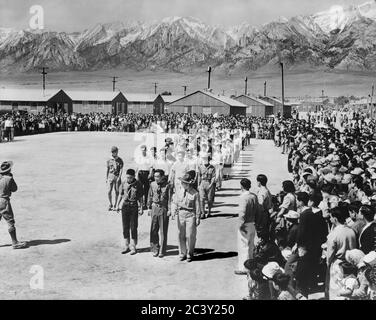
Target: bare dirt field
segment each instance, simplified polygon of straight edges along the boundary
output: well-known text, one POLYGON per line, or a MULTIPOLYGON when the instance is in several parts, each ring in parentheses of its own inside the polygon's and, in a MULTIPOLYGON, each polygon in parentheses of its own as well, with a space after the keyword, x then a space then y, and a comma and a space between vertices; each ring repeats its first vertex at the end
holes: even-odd
POLYGON ((165 259, 153 258, 149 250, 149 239, 150 217, 142 216, 139 220, 139 253, 135 256, 121 255, 122 243, 121 215, 107 212, 107 204, 105 180, 106 162, 112 145, 118 145, 127 169, 133 166, 133 150, 143 141, 134 138, 134 134, 118 133, 60 133, 16 138, 15 143, 0 143, 0 160, 11 160, 15 162, 13 173, 20 190, 13 194, 12 200, 19 240, 29 242, 29 249, 14 251, 10 246, 10 241, 5 221, 0 221, 0 255, 1 263, 0 284, 0 299, 181 299, 185 300, 216 299, 232 300, 241 299, 248 291, 245 277, 235 276, 233 272, 236 267, 237 255, 236 241, 237 203, 239 192, 239 180, 243 177, 250 177, 254 185, 257 173, 266 173, 270 179, 270 189, 274 193, 281 189, 281 182, 289 177, 286 167, 286 156, 281 154, 271 141, 252 141, 252 145, 242 154, 242 164, 234 168, 234 179, 224 183, 224 190, 218 194, 213 218, 203 221, 198 230, 197 257, 193 263, 179 262, 176 220, 170 222, 168 255, 165 259), (30 284, 32 266, 42 266, 44 273, 44 289, 31 289, 30 284))

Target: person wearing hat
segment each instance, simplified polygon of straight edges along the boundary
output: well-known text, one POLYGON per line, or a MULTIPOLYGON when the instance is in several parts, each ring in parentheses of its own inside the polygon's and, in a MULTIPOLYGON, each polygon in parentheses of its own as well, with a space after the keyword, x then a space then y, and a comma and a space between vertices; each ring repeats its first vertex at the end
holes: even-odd
POLYGON ((108 187, 109 211, 115 210, 116 205, 118 200, 119 192, 119 187, 121 183, 121 180, 124 163, 122 159, 118 155, 118 149, 115 145, 111 150, 112 157, 107 161, 107 167, 106 182, 108 187), (115 192, 115 205, 113 205, 112 198, 112 193, 113 189, 115 192))
POLYGON ((173 195, 172 212, 173 216, 177 216, 177 220, 179 244, 179 249, 180 261, 188 260, 186 262, 192 262, 194 255, 195 243, 196 245, 197 228, 200 224, 200 215, 201 213, 199 195, 197 191, 192 187, 193 181, 187 172, 184 176, 179 179, 182 187, 176 190, 175 194, 173 195))
POLYGON ((19 242, 17 239, 16 232, 14 215, 11 204, 10 199, 12 193, 17 191, 18 188, 16 183, 11 172, 13 163, 9 161, 7 162, 3 162, 0 167, 0 221, 3 217, 8 225, 8 231, 12 240, 13 249, 23 249, 28 245, 24 242, 19 242))
POLYGON ((286 246, 291 249, 296 245, 298 233, 299 223, 300 214, 296 211, 290 210, 289 212, 284 215, 286 222, 287 231, 286 246))
POLYGON ((210 164, 209 156, 206 152, 201 155, 202 162, 198 165, 198 188, 200 199, 201 211, 202 215, 201 218, 203 219, 207 218, 211 215, 211 211, 214 201, 216 185, 216 170, 214 166, 210 164), (208 210, 206 213, 205 207, 205 202, 207 202, 208 210))
POLYGON ((148 156, 147 153, 147 147, 143 144, 140 149, 141 149, 141 155, 137 156, 135 160, 137 165, 136 176, 138 181, 140 181, 142 186, 143 186, 143 208, 146 209, 147 205, 147 201, 150 185, 150 173, 152 172, 153 166, 153 159, 148 156))
POLYGON ((150 237, 151 251, 155 257, 163 258, 166 253, 169 217, 171 214, 171 189, 163 170, 156 169, 154 173, 154 180, 151 184, 149 191, 147 206, 148 206, 148 215, 151 215, 151 226, 150 237))
POLYGON ((126 180, 121 183, 120 190, 120 194, 118 206, 118 210, 122 210, 123 235, 125 242, 125 248, 122 254, 126 254, 129 252, 134 256, 137 252, 136 248, 138 240, 138 215, 143 215, 143 187, 140 181, 136 180, 135 176, 136 176, 135 170, 129 168, 126 173, 126 180))

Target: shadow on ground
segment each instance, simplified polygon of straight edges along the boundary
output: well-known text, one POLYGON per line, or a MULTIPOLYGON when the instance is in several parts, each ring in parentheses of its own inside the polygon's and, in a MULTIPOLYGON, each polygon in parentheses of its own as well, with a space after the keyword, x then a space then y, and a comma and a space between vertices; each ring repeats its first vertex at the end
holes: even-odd
POLYGON ((68 239, 56 239, 54 240, 36 240, 28 241, 27 244, 28 247, 31 247, 45 245, 53 245, 70 242, 72 240, 68 239))

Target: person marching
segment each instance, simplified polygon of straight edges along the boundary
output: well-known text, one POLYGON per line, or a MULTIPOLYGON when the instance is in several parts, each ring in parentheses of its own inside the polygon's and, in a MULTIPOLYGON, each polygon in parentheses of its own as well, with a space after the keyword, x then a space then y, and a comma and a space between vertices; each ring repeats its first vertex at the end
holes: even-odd
POLYGON ((131 256, 137 253, 136 249, 138 237, 138 215, 143 215, 143 187, 140 181, 136 180, 135 176, 135 172, 132 168, 126 171, 126 181, 123 182, 120 187, 120 196, 118 206, 118 210, 119 212, 121 207, 122 214, 123 234, 125 241, 125 249, 121 254, 125 254, 130 251, 131 256))
POLYGON ((170 173, 169 180, 170 184, 172 185, 173 193, 175 193, 179 192, 182 188, 181 182, 181 178, 188 172, 189 168, 184 158, 185 156, 185 151, 183 150, 178 150, 177 155, 177 161, 172 165, 170 173))
POLYGON ((167 241, 169 218, 171 215, 171 189, 164 171, 157 169, 154 173, 154 180, 151 184, 149 191, 147 206, 148 206, 148 215, 151 216, 151 224, 150 239, 151 251, 154 257, 164 258, 167 248, 167 241))
POLYGON ((136 160, 137 166, 136 176, 138 181, 140 181, 142 186, 143 186, 143 209, 146 209, 147 205, 146 204, 150 186, 150 182, 149 180, 152 169, 153 162, 151 158, 147 156, 147 148, 145 145, 141 146, 141 154, 136 160))
POLYGON ((224 158, 222 153, 221 148, 219 144, 216 144, 215 147, 213 156, 212 160, 211 164, 212 163, 216 170, 216 190, 219 191, 221 190, 222 186, 223 172, 224 158))
POLYGON ((194 251, 196 242, 197 228, 200 224, 200 207, 199 194, 192 186, 193 181, 187 172, 180 180, 183 188, 177 190, 177 191, 173 198, 173 216, 177 215, 177 219, 179 242, 180 261, 188 260, 186 262, 192 262, 194 255, 194 251))
POLYGON ((119 187, 121 183, 122 172, 124 164, 122 159, 118 155, 118 148, 114 146, 111 149, 112 156, 107 162, 107 167, 106 182, 108 187, 109 211, 115 211, 116 205, 118 200, 119 192, 119 187), (113 205, 112 198, 112 193, 113 189, 115 192, 115 205, 113 205))
POLYGON ((11 194, 17 191, 18 188, 16 183, 11 172, 12 167, 14 162, 3 162, 0 167, 0 221, 2 217, 8 223, 8 231, 12 240, 12 245, 13 249, 21 249, 26 248, 27 244, 24 242, 20 242, 17 240, 15 224, 14 215, 10 201, 11 194))
POLYGON ((202 215, 201 218, 203 219, 207 218, 211 215, 211 211, 214 201, 216 185, 216 170, 214 166, 210 164, 209 159, 209 155, 205 153, 201 155, 202 163, 198 167, 198 174, 199 194, 201 210, 202 215), (205 205, 205 201, 207 201, 208 208, 208 212, 206 214, 205 205))

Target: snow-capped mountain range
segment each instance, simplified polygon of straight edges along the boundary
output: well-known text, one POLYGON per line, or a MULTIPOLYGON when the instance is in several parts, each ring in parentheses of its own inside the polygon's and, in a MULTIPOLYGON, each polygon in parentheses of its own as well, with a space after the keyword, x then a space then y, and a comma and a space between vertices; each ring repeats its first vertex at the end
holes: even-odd
POLYGON ((146 23, 133 21, 99 24, 87 30, 70 34, 61 32, 23 30, 19 31, 8 28, 0 28, 0 67, 3 72, 19 72, 34 71, 42 65, 56 71, 81 70, 94 70, 117 67, 141 70, 170 70, 180 72, 191 71, 209 64, 225 72, 240 72, 265 68, 275 68, 280 60, 289 68, 363 70, 376 70, 376 2, 372 1, 362 5, 345 7, 335 6, 326 11, 311 15, 294 17, 290 19, 282 18, 258 27, 245 23, 228 29, 218 26, 211 26, 195 18, 189 17, 171 17, 158 21, 146 23))

